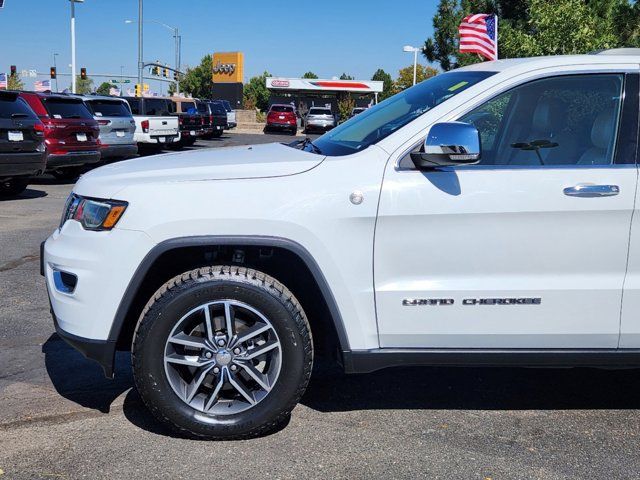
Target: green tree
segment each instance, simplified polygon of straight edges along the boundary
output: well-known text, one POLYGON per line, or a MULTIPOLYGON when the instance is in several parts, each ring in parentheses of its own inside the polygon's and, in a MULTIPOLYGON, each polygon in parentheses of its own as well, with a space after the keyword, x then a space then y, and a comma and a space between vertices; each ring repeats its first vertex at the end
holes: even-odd
POLYGON ((386 72, 382 69, 378 69, 372 76, 371 80, 376 81, 383 81, 383 90, 381 94, 379 94, 378 99, 381 101, 387 98, 393 94, 393 80, 390 74, 386 72))
POLYGON ((181 91, 197 98, 210 98, 212 94, 213 84, 212 78, 213 72, 212 55, 205 55, 202 59, 199 65, 193 68, 187 68, 185 73, 180 83, 181 91))
POLYGON ((344 121, 350 117, 352 110, 355 106, 355 102, 351 95, 347 94, 341 96, 338 100, 338 105, 337 103, 339 114, 341 121, 344 121))
MULTIPOLYGON (((413 86, 413 64, 400 70, 398 77, 394 83, 394 93, 397 93, 409 87, 413 86)), ((416 83, 419 83, 438 74, 438 71, 431 67, 426 67, 418 63, 416 70, 416 83)))
POLYGON ((261 111, 267 110, 269 103, 269 99, 270 93, 266 86, 266 78, 273 76, 269 72, 265 71, 262 75, 258 76, 252 77, 247 84, 244 85, 243 94, 243 102, 246 108, 250 108, 251 105, 261 111))
POLYGON ((177 86, 175 82, 171 82, 169 85, 168 90, 168 94, 169 96, 173 96, 175 94, 177 90, 177 86))
POLYGON ((22 81, 19 75, 17 74, 15 75, 10 75, 8 76, 7 85, 8 90, 24 90, 24 86, 22 81))
POLYGON ((97 93, 101 95, 109 95, 110 93, 111 84, 107 82, 102 82, 96 90, 96 94, 97 93))
MULTIPOLYGON (((76 94, 88 94, 92 92, 94 80, 88 77, 86 79, 82 79, 80 75, 76 75, 76 94)), ((71 85, 69 88, 71 89, 71 85)))
POLYGON ((483 60, 476 55, 458 53, 458 27, 464 16, 473 13, 497 14, 499 18, 499 58, 520 57, 524 56, 585 53, 593 50, 626 46, 640 46, 640 4, 628 0, 440 0, 437 11, 433 19, 434 35, 424 43, 423 54, 428 61, 438 61, 443 71, 483 60))
POLYGON ((307 79, 316 79, 320 78, 313 72, 309 71, 305 73, 304 73, 302 77, 302 78, 307 79))
POLYGON ((339 77, 341 81, 342 80, 353 80, 356 79, 352 76, 345 74, 347 73, 341 73, 343 74, 339 77))

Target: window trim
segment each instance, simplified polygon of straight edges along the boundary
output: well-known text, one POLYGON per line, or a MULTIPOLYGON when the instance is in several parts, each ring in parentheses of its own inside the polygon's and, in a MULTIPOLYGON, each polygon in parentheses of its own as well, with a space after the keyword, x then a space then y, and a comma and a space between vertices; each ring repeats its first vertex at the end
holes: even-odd
MULTIPOLYGON (((499 90, 490 97, 473 104, 454 114, 457 108, 449 112, 430 125, 429 128, 437 123, 457 120, 477 108, 514 89, 539 80, 580 75, 594 75, 615 74, 623 76, 621 107, 619 114, 618 129, 613 163, 605 165, 581 165, 577 164, 557 165, 467 165, 440 167, 439 171, 500 170, 526 170, 593 169, 629 167, 638 167, 640 127, 640 74, 637 69, 631 70, 605 69, 601 70, 567 72, 531 77, 520 83, 499 90), (629 161, 625 162, 620 161, 621 156, 620 145, 630 145, 630 152, 629 161)), ((419 171, 410 160, 409 155, 423 144, 425 137, 421 136, 420 140, 412 144, 397 157, 394 167, 396 171, 419 171), (409 166, 403 165, 409 162, 409 166)))

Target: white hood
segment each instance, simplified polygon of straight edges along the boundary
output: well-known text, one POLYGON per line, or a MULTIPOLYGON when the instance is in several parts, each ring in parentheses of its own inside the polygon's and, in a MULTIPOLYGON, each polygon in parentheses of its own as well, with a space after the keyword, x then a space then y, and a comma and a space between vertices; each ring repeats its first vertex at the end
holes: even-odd
POLYGON ((253 178, 264 178, 295 175, 311 169, 318 165, 325 157, 293 148, 277 143, 237 147, 232 147, 156 155, 118 162, 101 167, 83 175, 74 188, 74 192, 80 195, 101 198, 116 198, 117 192, 129 186, 144 183, 160 183, 253 178))

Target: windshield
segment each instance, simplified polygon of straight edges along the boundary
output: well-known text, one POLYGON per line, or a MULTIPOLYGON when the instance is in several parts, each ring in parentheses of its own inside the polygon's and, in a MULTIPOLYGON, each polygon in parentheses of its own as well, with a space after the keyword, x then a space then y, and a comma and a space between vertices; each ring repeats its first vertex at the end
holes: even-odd
POLYGON ((332 114, 331 110, 322 108, 311 108, 309 112, 309 115, 332 115, 332 114))
POLYGON ((129 109, 124 102, 116 100, 91 100, 85 102, 94 115, 100 117, 128 117, 132 115, 129 109))
POLYGON ((93 119, 91 114, 83 102, 78 100, 51 98, 46 98, 42 100, 49 114, 52 118, 59 119, 73 119, 71 118, 93 119))
POLYGON ((283 112, 293 112, 293 107, 289 106, 278 105, 274 105, 270 107, 270 112, 276 112, 280 113, 283 112))
MULTIPOLYGON (((368 109, 325 134, 313 142, 315 149, 323 154, 334 156, 347 155, 362 150, 379 141, 401 128, 436 106, 468 88, 494 74, 494 72, 460 71, 444 73, 437 75, 385 100, 377 105, 368 109)), ((312 147, 308 145, 304 148, 313 151, 312 147)))
POLYGON ((198 113, 204 114, 208 114, 209 112, 208 108, 206 103, 202 102, 197 102, 197 105, 198 113))
POLYGON ((25 117, 29 118, 36 117, 34 113, 25 101, 15 95, 0 95, 0 118, 8 119, 18 117, 25 117))

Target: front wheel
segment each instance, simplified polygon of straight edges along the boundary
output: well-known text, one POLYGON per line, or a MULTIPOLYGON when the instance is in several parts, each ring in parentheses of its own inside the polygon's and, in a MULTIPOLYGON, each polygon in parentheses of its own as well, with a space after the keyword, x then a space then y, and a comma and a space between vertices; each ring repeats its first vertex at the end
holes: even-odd
POLYGON ((181 433, 211 439, 229 439, 253 437, 269 431, 284 421, 301 397, 309 381, 313 358, 311 331, 303 308, 289 290, 272 277, 251 269, 229 266, 214 266, 189 271, 172 279, 160 288, 144 309, 136 329, 132 350, 132 359, 136 386, 146 405, 159 420, 181 433))

